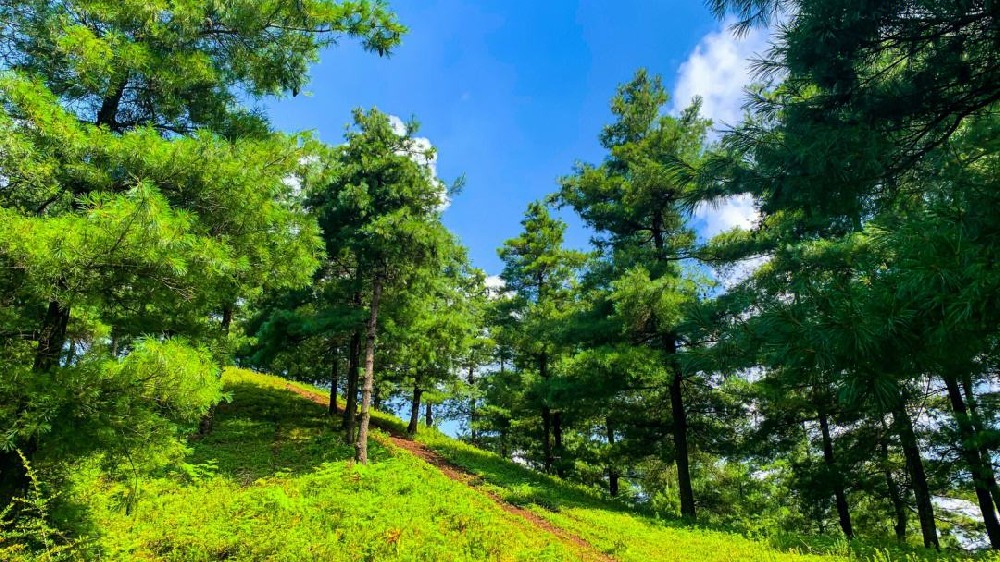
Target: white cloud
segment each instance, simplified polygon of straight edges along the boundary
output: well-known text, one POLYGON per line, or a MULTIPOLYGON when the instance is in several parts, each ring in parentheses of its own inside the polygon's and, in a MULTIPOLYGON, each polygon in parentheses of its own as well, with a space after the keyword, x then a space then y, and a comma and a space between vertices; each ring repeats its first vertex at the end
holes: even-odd
MULTIPOLYGON (((433 147, 429 139, 425 137, 413 137, 413 141, 410 150, 414 152, 413 159, 429 168, 435 178, 437 177, 437 156, 436 152, 431 156, 425 156, 423 153, 430 151, 433 147)), ((401 136, 405 135, 407 130, 406 124, 400 117, 393 115, 388 116, 391 125, 396 133, 401 136)))
MULTIPOLYGON (((418 163, 427 167, 430 171, 433 178, 440 184, 441 190, 440 196, 441 200, 440 211, 447 209, 450 205, 451 201, 447 191, 447 186, 438 178, 437 159, 437 154, 434 150, 430 156, 425 155, 432 150, 433 146, 429 139, 425 137, 413 137, 409 152, 411 152, 411 158, 418 163)), ((407 125, 400 117, 390 114, 388 117, 391 125, 396 133, 401 136, 405 135, 407 130, 407 125)))
POLYGON ((488 290, 489 298, 494 299, 506 295, 508 296, 514 294, 510 291, 506 290, 506 284, 500 276, 496 275, 491 275, 486 277, 485 284, 488 290))
MULTIPOLYGON (((695 96, 702 97, 702 115, 713 121, 714 137, 721 130, 739 123, 743 118, 746 95, 745 89, 755 78, 751 68, 753 59, 757 58, 769 48, 773 33, 773 29, 753 28, 746 36, 738 37, 731 32, 732 21, 725 21, 714 31, 704 36, 678 69, 671 111, 676 114, 689 105, 695 96)), ((712 204, 700 204, 694 211, 694 217, 704 222, 698 232, 706 239, 734 228, 751 229, 760 217, 751 196, 743 195, 723 199, 712 204)), ((716 278, 727 288, 739 283, 765 262, 766 258, 756 257, 716 270, 716 278)))
POLYGON ((701 203, 694 209, 694 216, 704 221, 704 225, 699 232, 706 238, 710 238, 718 234, 737 227, 748 230, 754 226, 759 216, 753 200, 748 194, 727 198, 715 204, 701 203))
POLYGON ((739 123, 743 115, 744 89, 754 79, 750 61, 767 51, 772 35, 772 29, 752 28, 746 36, 736 37, 730 30, 733 21, 725 21, 714 31, 704 36, 693 51, 678 69, 671 111, 676 113, 689 105, 695 96, 703 98, 702 115, 712 119, 715 130, 739 123))
MULTIPOLYGON (((729 197, 713 204, 701 203, 694 209, 694 217, 704 222, 699 229, 701 236, 707 239, 723 232, 737 228, 748 230, 754 227, 759 215, 752 198, 748 195, 729 197)), ((724 288, 731 288, 748 278, 755 270, 766 262, 766 258, 758 256, 743 260, 731 265, 714 268, 716 279, 721 282, 724 288)))

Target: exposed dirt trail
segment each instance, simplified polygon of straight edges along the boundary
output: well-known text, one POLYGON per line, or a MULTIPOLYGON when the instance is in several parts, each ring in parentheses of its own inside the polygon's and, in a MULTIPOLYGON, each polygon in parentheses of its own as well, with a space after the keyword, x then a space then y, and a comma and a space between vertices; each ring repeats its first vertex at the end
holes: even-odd
MULTIPOLYGON (((465 485, 488 498, 505 511, 523 518, 531 525, 546 531, 568 546, 584 560, 592 561, 615 562, 614 558, 600 551, 584 539, 554 525, 530 510, 508 503, 498 496, 475 485, 476 476, 451 463, 441 455, 429 449, 421 443, 412 440, 389 428, 382 427, 389 434, 388 443, 382 443, 407 451, 435 467, 443 474, 449 478, 465 485)), ((315 403, 326 406, 329 404, 329 396, 309 391, 290 385, 286 385, 287 389, 315 403)), ((337 412, 343 412, 342 407, 337 412)))

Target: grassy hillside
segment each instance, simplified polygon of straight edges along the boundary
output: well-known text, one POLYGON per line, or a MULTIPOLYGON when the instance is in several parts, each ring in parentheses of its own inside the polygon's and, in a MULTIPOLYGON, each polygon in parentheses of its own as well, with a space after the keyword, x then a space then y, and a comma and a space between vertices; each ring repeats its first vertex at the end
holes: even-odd
MULTIPOLYGON (((674 522, 638 516, 588 490, 551 479, 432 431, 423 431, 417 441, 476 476, 470 485, 450 479, 435 467, 389 443, 388 433, 377 432, 368 467, 352 463, 352 447, 345 445, 323 407, 288 389, 315 393, 315 389, 232 368, 224 376, 233 401, 219 408, 213 432, 195 443, 187 464, 152 478, 121 485, 100 478, 96 468, 79 474, 72 499, 89 506, 98 546, 110 560, 276 560, 577 560, 581 559, 727 561, 883 559, 898 559, 871 550, 859 557, 841 544, 821 553, 807 554, 719 531, 686 527, 674 522), (561 536, 498 504, 490 495, 526 509, 556 527, 561 536)), ((380 414, 376 423, 388 431, 402 429, 400 420, 380 414)))

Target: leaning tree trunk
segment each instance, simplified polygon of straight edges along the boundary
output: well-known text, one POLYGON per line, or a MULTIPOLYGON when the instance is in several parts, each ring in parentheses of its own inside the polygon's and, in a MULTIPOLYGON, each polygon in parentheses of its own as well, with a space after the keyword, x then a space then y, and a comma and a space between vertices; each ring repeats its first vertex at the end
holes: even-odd
POLYGON ((974 489, 989 540, 992 549, 1000 549, 1000 522, 997 518, 995 507, 989 488, 988 477, 992 474, 992 470, 987 467, 976 442, 977 436, 965 404, 959 384, 956 378, 950 375, 944 375, 943 377, 959 432, 959 447, 962 457, 972 476, 974 489))
POLYGON ((378 310, 382 289, 382 280, 376 276, 373 284, 373 288, 370 315, 367 328, 367 335, 365 353, 365 367, 364 380, 362 392, 360 430, 355 445, 355 460, 363 464, 367 464, 368 456, 368 438, 370 418, 370 408, 372 396, 374 373, 374 359, 377 331, 377 322, 378 310))
POLYGON ((413 388, 413 391, 411 403, 411 409, 407 433, 414 434, 417 432, 420 413, 421 398, 423 391, 416 383, 413 388))
MULTIPOLYGON (((977 435, 981 435, 985 428, 982 420, 979 415, 971 376, 966 371, 961 379, 961 383, 967 407, 974 430, 977 435)), ((998 485, 993 466, 992 457, 992 453, 984 441, 979 443, 979 450, 986 470, 984 475, 996 509, 1000 511, 1000 485, 998 485)))
POLYGON ((899 437, 913 488, 923 541, 926 548, 939 548, 939 544, 932 502, 919 448, 911 419, 905 408, 901 394, 892 412, 894 425, 899 437))
POLYGON ((836 508, 838 513, 839 523, 844 534, 847 539, 853 539, 853 532, 848 504, 843 484, 843 479, 838 469, 834 456, 833 444, 829 428, 828 416, 822 408, 818 411, 823 443, 823 451, 824 463, 832 480, 834 491, 836 508))
POLYGON ((349 344, 348 359, 347 387, 345 401, 345 409, 343 413, 343 424, 345 431, 345 442, 353 445, 355 437, 355 427, 357 412, 357 400, 359 383, 361 332, 358 330, 353 333, 349 344))

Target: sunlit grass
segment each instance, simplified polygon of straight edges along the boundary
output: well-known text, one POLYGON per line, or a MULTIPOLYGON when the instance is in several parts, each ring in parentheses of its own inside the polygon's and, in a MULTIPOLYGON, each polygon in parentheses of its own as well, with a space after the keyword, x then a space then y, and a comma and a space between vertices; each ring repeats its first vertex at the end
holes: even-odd
MULTIPOLYGON (((486 495, 445 477, 435 468, 410 455, 381 445, 385 435, 378 432, 369 447, 371 463, 365 467, 352 462, 353 448, 343 442, 338 416, 327 417, 325 408, 292 392, 288 386, 321 394, 325 391, 275 377, 229 368, 224 381, 234 400, 218 408, 212 433, 194 442, 187 463, 133 485, 108 482, 95 469, 79 475, 74 499, 91 507, 93 528, 101 532, 95 546, 109 560, 275 560, 579 560, 580 551, 513 514, 503 511, 486 495)), ((880 550, 861 543, 823 543, 788 539, 754 540, 726 530, 696 527, 679 520, 642 514, 593 490, 536 472, 424 427, 415 439, 475 476, 473 485, 531 511, 555 525, 586 540, 598 550, 624 561, 672 561, 931 560, 955 559, 956 553, 937 555, 896 549, 880 550)), ((373 423, 384 430, 400 433, 406 428, 400 419, 378 411, 373 423)))
POLYGON ((233 402, 218 408, 212 433, 195 443, 187 465, 138 483, 138 496, 131 502, 132 486, 105 482, 94 472, 79 476, 76 496, 92 508, 93 526, 101 532, 97 545, 109 560, 284 560, 574 560, 573 552, 549 534, 498 508, 486 497, 446 478, 436 469, 407 454, 391 452, 374 441, 370 446, 371 463, 365 467, 352 462, 353 453, 321 406, 303 400, 275 380, 231 369, 226 376, 227 387, 233 394, 233 402))

